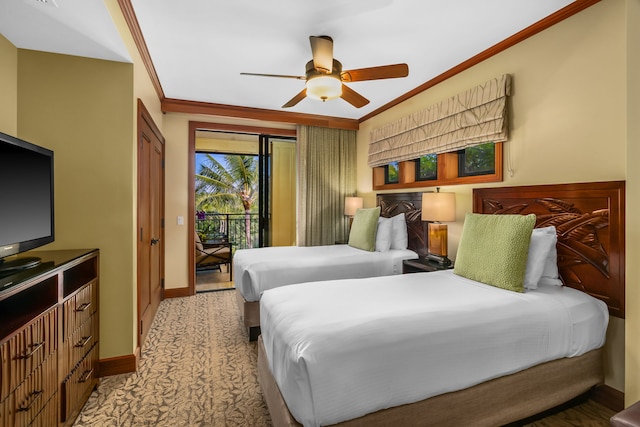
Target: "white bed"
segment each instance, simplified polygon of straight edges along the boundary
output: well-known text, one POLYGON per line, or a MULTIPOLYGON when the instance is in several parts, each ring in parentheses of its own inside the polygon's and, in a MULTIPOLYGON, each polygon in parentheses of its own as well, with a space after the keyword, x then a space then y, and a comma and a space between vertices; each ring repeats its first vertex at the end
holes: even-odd
POLYGON ((378 195, 377 203, 380 208, 380 219, 386 223, 389 241, 380 237, 380 233, 376 233, 376 250, 372 251, 360 249, 346 244, 336 245, 301 247, 294 246, 284 247, 271 247, 237 250, 233 258, 233 272, 237 300, 243 322, 248 331, 249 339, 254 341, 260 333, 259 325, 260 295, 266 290, 291 284, 324 280, 373 277, 402 274, 402 260, 407 259, 415 259, 426 254, 426 225, 421 219, 421 193, 395 193, 393 194, 378 195), (384 246, 384 250, 377 250, 378 245, 384 246))
POLYGON ((402 260, 419 258, 417 253, 411 250, 391 249, 385 252, 371 252, 344 245, 299 247, 274 247, 238 250, 234 256, 234 271, 235 285, 246 301, 259 301, 262 292, 277 287, 296 283, 347 278, 360 278, 402 274, 402 260))
POLYGON ((258 343, 258 377, 275 426, 291 427, 325 425, 360 427, 407 425, 449 426, 454 425, 493 426, 516 422, 565 403, 596 388, 594 397, 604 392, 603 349, 609 315, 624 315, 624 208, 624 182, 517 187, 474 189, 474 212, 483 215, 467 214, 458 246, 455 270, 386 277, 308 283, 265 291, 261 301, 262 334, 258 343))
POLYGON ((329 425, 356 418, 386 408, 419 401, 441 394, 463 389, 555 359, 580 356, 603 345, 608 321, 608 309, 604 303, 584 293, 567 287, 543 286, 521 293, 508 291, 457 276, 451 270, 389 277, 306 283, 266 291, 261 298, 262 338, 269 368, 292 416, 304 426, 329 425))

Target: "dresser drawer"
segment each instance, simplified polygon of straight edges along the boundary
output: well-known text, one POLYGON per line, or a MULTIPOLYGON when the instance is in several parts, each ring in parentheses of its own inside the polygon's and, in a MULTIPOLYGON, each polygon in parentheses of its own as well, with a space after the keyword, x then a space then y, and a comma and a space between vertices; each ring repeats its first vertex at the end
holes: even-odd
MULTIPOLYGON (((0 346, 0 403, 8 396, 10 392, 11 382, 9 370, 10 366, 9 349, 9 343, 7 342, 0 346)), ((0 423, 0 427, 4 427, 4 424, 0 423)), ((0 412, 3 410, 0 408, 0 412)))
POLYGON ((58 397, 58 393, 55 393, 53 397, 47 402, 45 406, 42 410, 31 423, 28 427, 47 427, 56 426, 58 422, 59 407, 60 405, 58 397))
POLYGON ((9 422, 8 412, 8 408, 11 403, 12 406, 12 400, 13 402, 12 395, 11 397, 0 401, 0 427, 12 427, 9 422))
POLYGON ((65 301, 63 307, 63 318, 64 328, 63 338, 65 340, 97 310, 97 287, 95 279, 83 287, 65 301))
POLYGON ((23 383, 13 392, 13 404, 8 408, 7 415, 10 419, 13 418, 13 423, 16 427, 27 426, 34 420, 41 410, 57 391, 57 361, 56 352, 49 357, 27 377, 23 383))
POLYGON ((98 363, 98 346, 94 346, 84 359, 80 362, 63 383, 62 391, 63 395, 64 403, 61 416, 63 423, 69 415, 86 394, 90 391, 96 383, 97 374, 96 370, 98 363))
POLYGON ((48 357, 56 351, 58 341, 57 337, 58 321, 58 309, 54 308, 40 316, 17 332, 5 345, 8 352, 9 365, 10 387, 9 392, 13 391, 17 387, 48 357))
POLYGON ((87 354, 96 342, 97 334, 96 325, 97 327, 95 314, 88 319, 74 331, 69 339, 67 339, 64 345, 64 358, 65 368, 63 372, 70 372, 87 354))

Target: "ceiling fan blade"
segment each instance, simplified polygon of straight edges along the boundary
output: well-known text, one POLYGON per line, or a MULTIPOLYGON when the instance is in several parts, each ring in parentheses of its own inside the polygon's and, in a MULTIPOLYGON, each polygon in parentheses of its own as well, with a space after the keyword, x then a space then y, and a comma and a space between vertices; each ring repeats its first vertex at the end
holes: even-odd
POLYGON ((315 69, 324 73, 331 74, 333 65, 333 41, 331 37, 327 36, 310 36, 310 41, 313 60, 315 69))
POLYGON ((358 109, 369 103, 369 100, 365 98, 354 90, 343 84, 342 87, 342 93, 341 98, 348 102, 358 109))
POLYGON ((283 78, 291 78, 301 80, 306 80, 306 77, 304 76, 283 75, 277 74, 272 74, 252 73, 248 73, 242 72, 239 74, 243 75, 256 76, 274 77, 283 78))
POLYGON ((344 82, 352 82, 383 79, 404 77, 408 76, 408 65, 403 63, 404 64, 397 64, 374 67, 343 71, 341 74, 341 80, 344 82))
POLYGON ((305 88, 286 103, 281 107, 283 108, 287 108, 295 106, 299 102, 306 97, 306 88, 305 88))

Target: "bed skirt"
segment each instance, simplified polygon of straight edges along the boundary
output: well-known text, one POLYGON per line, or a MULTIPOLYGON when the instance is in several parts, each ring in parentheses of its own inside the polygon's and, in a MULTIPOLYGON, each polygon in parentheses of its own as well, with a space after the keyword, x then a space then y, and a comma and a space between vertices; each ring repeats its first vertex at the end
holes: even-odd
MULTIPOLYGON (((565 358, 541 364, 520 372, 491 380, 469 388, 432 397, 422 401, 382 410, 334 425, 342 427, 401 426, 421 425, 438 426, 464 425, 485 426, 497 426, 517 421, 537 414, 566 402, 586 392, 593 387, 604 382, 602 348, 589 352, 579 357, 565 358)), ((262 338, 258 338, 258 379, 275 427, 290 426, 302 427, 291 414, 269 369, 262 338)))
POLYGON ((245 299, 238 288, 235 289, 237 303, 243 323, 248 333, 250 341, 255 341, 259 335, 260 329, 260 308, 259 301, 248 302, 245 299))

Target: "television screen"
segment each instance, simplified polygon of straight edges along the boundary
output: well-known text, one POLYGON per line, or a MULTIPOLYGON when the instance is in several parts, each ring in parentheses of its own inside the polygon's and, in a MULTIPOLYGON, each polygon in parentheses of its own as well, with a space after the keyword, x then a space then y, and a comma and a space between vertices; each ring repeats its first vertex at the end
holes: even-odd
POLYGON ((0 132, 0 270, 8 265, 8 259, 3 262, 3 258, 29 250, 54 241, 53 155, 52 151, 0 132))

